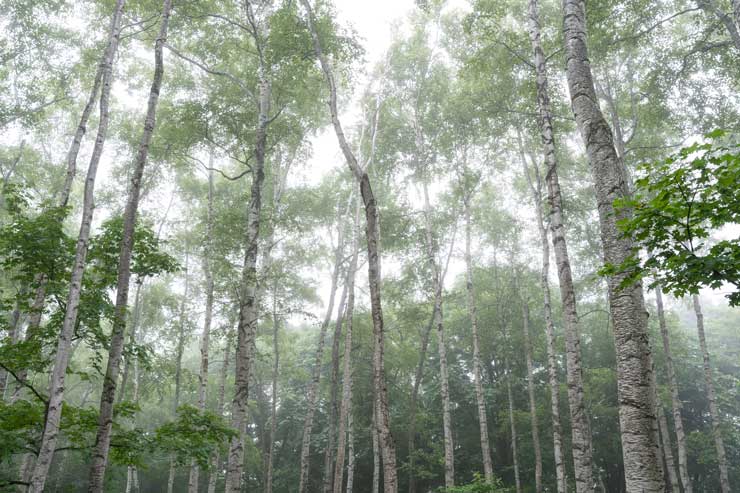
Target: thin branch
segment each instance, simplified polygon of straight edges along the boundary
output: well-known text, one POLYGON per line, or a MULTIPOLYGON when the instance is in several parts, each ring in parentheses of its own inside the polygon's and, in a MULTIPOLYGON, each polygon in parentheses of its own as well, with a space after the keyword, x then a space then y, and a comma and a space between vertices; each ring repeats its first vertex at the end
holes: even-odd
POLYGON ((699 7, 695 7, 682 10, 656 22, 643 30, 631 35, 615 39, 612 43, 614 44, 619 43, 626 41, 633 41, 651 32, 659 27, 663 24, 672 20, 675 18, 688 13, 701 10, 699 7))
POLYGON ((11 369, 1 362, 0 363, 0 367, 4 369, 6 372, 10 373, 17 382, 22 386, 27 388, 41 400, 44 404, 48 406, 48 399, 41 394, 29 383, 24 379, 20 377, 11 369))
POLYGON ((185 154, 183 156, 192 160, 200 164, 205 170, 210 171, 214 171, 218 173, 228 180, 235 181, 252 172, 251 166, 241 173, 235 176, 228 175, 220 169, 208 166, 201 160, 193 156, 185 154))
POLYGON ((164 44, 165 47, 179 58, 192 64, 209 74, 226 77, 240 87, 252 100, 257 100, 252 92, 242 80, 230 73, 212 68, 199 61, 189 57, 180 52, 180 51, 169 44, 164 44))

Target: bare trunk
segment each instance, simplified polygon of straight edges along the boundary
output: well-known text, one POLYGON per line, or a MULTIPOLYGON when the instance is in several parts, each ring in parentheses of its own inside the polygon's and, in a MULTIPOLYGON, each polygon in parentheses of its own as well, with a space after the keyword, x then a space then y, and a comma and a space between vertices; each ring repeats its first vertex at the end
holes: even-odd
POLYGON ((666 371, 668 378, 668 382, 671 392, 674 427, 676 435, 678 456, 678 463, 679 473, 684 493, 692 493, 693 491, 691 479, 688 470, 688 456, 686 446, 686 436, 684 431, 682 413, 683 405, 679 395, 678 384, 674 368, 672 354, 670 346, 669 335, 666 323, 661 289, 658 285, 655 290, 656 298, 657 312, 665 357, 666 371))
MULTIPOLYGON (((129 334, 129 344, 135 344, 136 339, 141 310, 141 291, 143 280, 139 279, 137 283, 134 300, 133 317, 129 334)), ((125 399, 126 389, 128 381, 131 364, 131 358, 126 358, 120 387, 120 391, 118 394, 117 401, 120 402, 125 399)))
POLYGON ((656 412, 658 416, 659 433, 660 433, 663 457, 671 486, 671 491, 675 493, 680 493, 679 481, 676 472, 675 464, 667 421, 662 405, 659 403, 656 412))
MULTIPOLYGON (((127 476, 126 493, 139 493, 138 472, 138 468, 135 466, 128 466, 127 471, 127 476)), ((134 360, 133 364, 134 370, 133 395, 133 401, 138 404, 139 398, 139 372, 138 361, 134 360)))
POLYGON ((342 325, 345 314, 346 303, 348 295, 348 287, 346 282, 341 296, 332 343, 332 370, 331 374, 329 407, 327 415, 327 440, 324 457, 324 466, 323 489, 324 493, 331 493, 333 489, 334 454, 335 450, 336 428, 338 413, 338 390, 339 368, 339 354, 342 325))
POLYGON ((695 294, 692 296, 694 309, 696 315, 698 336, 703 359, 703 367, 708 404, 710 414, 712 430, 712 434, 715 446, 720 475, 720 485, 722 493, 730 493, 730 487, 728 473, 728 468, 720 423, 720 417, 717 402, 711 366, 705 337, 704 322, 699 296, 695 294))
POLYGON ((345 317, 345 332, 343 362, 342 400, 339 417, 338 432, 338 440, 334 472, 333 487, 333 493, 342 493, 343 476, 345 457, 345 450, 347 439, 347 429, 351 406, 352 367, 351 363, 352 353, 352 334, 355 297, 354 291, 355 277, 359 252, 359 229, 360 209, 358 200, 355 210, 353 252, 351 261, 347 271, 347 279, 346 284, 348 294, 345 317))
MULTIPOLYGON (((201 357, 198 392, 198 408, 202 411, 206 409, 207 390, 209 366, 209 351, 214 299, 214 283, 211 266, 211 262, 213 238, 213 171, 209 171, 208 178, 208 196, 205 246, 203 254, 203 268, 206 286, 206 301, 203 330, 200 349, 201 357)), ((188 486, 189 493, 197 493, 199 486, 199 468, 194 460, 191 464, 188 486)), ((213 168, 213 149, 210 153, 210 168, 213 168)))
MULTIPOLYGON (((225 493, 236 493, 241 489, 244 457, 243 435, 245 434, 248 403, 249 381, 253 357, 259 311, 257 300, 257 264, 261 218, 263 185, 265 176, 264 169, 271 94, 267 71, 261 55, 258 71, 259 89, 259 108, 254 152, 255 160, 252 169, 252 181, 250 201, 248 210, 244 265, 242 271, 235 369, 235 393, 232 406, 232 426, 238 435, 231 442, 228 454, 225 488, 225 493)), ((261 54, 262 48, 259 35, 255 31, 254 36, 261 54)), ((249 17, 254 20, 251 3, 246 2, 249 17)))
POLYGON ((558 177, 556 153, 546 67, 546 58, 540 42, 540 32, 537 0, 530 0, 529 6, 530 24, 530 34, 535 58, 537 97, 540 133, 544 149, 544 156, 547 169, 546 177, 548 190, 548 201, 550 208, 550 224, 560 286, 566 344, 566 374, 572 431, 572 450, 577 493, 592 492, 594 487, 593 472, 592 440, 589 421, 584 398, 582 360, 576 298, 573 284, 562 213, 562 199, 558 177))
POLYGON ((443 289, 441 276, 431 224, 431 209, 426 176, 423 182, 425 229, 427 260, 433 279, 434 298, 433 323, 436 329, 440 370, 440 392, 443 405, 444 466, 445 474, 445 488, 452 488, 454 484, 454 450, 451 420, 446 344, 444 330, 442 308, 442 299, 443 289))
POLYGON ((523 329, 526 358, 528 391, 533 444, 535 456, 535 484, 537 493, 542 493, 542 458, 536 409, 535 391, 533 379, 534 378, 533 353, 529 330, 529 310, 528 301, 523 300, 523 329))
POLYGON ((409 462, 409 493, 416 493, 415 454, 416 424, 417 406, 420 387, 424 372, 424 365, 426 358, 430 334, 434 324, 435 313, 433 315, 428 324, 423 331, 421 335, 421 343, 419 357, 419 361, 417 365, 409 410, 410 415, 409 428, 408 448, 409 462))
POLYGON ((277 404, 278 386, 279 364, 279 336, 280 318, 277 307, 277 295, 274 291, 273 296, 273 359, 272 386, 270 427, 268 447, 266 480, 265 493, 272 493, 273 479, 273 469, 275 446, 275 438, 277 427, 277 404))
POLYGON ((134 167, 129 194, 124 213, 123 236, 119 261, 115 315, 111 337, 108 362, 101 397, 99 422, 95 445, 92 456, 88 489, 89 493, 102 493, 112 430, 113 408, 124 343, 130 279, 133 241, 140 195, 141 180, 148 156, 150 143, 155 126, 155 119, 164 69, 163 62, 163 47, 166 40, 172 0, 164 0, 160 28, 155 44, 155 67, 142 134, 134 167))
POLYGON ((346 493, 353 493, 354 478, 355 460, 354 437, 354 419, 352 409, 353 383, 353 376, 351 371, 349 377, 349 393, 347 425, 348 427, 347 435, 348 447, 348 455, 346 493))
POLYGON ((511 443, 511 447, 515 479, 516 492, 521 493, 522 492, 518 459, 517 435, 514 416, 513 398, 511 384, 511 371, 507 362, 505 362, 506 380, 508 403, 508 415, 510 427, 511 443))
MULTIPOLYGON (((224 349, 223 364, 221 371, 220 377, 217 413, 222 416, 224 411, 226 379, 228 373, 229 361, 232 348, 231 342, 231 338, 227 333, 226 340, 226 345, 224 349)), ((218 480, 220 463, 220 455, 218 451, 214 455, 212 461, 212 467, 209 476, 208 489, 208 493, 215 493, 217 480, 218 480)))
POLYGON ((373 411, 371 424, 371 428, 373 457, 373 467, 372 486, 371 493, 378 493, 380 485, 380 471, 381 463, 379 441, 376 423, 377 419, 377 412, 375 406, 373 406, 373 411))
POLYGON ((101 64, 102 70, 102 84, 100 100, 100 117, 97 135, 86 177, 81 224, 76 247, 75 259, 73 265, 65 314, 57 345, 54 365, 49 386, 49 399, 39 451, 28 489, 29 493, 42 493, 55 450, 63 404, 65 376, 70 356, 70 349, 73 332, 77 319, 81 290, 93 213, 94 188, 97 171, 107 134, 109 119, 109 102, 112 83, 112 68, 120 37, 120 26, 125 0, 117 0, 111 23, 109 39, 101 64))
MULTIPOLYGON (((555 350, 555 344, 554 325, 552 315, 549 279, 550 251, 547 230, 543 221, 542 200, 542 183, 537 163, 533 162, 536 187, 532 182, 528 168, 525 171, 535 203, 536 217, 542 248, 542 260, 541 283, 543 294, 543 306, 547 344, 548 370, 548 376, 551 400, 551 417, 553 433, 553 445, 558 493, 567 493, 567 482, 563 450, 562 428, 561 427, 559 405, 559 395, 560 389, 557 372, 557 356, 555 350)), ((522 161, 526 168, 526 160, 522 151, 522 161)))
POLYGON ((482 381, 482 371, 476 302, 475 301, 475 288, 473 278, 473 267, 471 249, 472 224, 470 206, 471 197, 467 194, 464 198, 464 210, 466 225, 466 240, 465 249, 467 306, 472 330, 473 356, 473 371, 475 391, 479 423, 480 440, 485 480, 490 484, 493 480, 493 468, 490 449, 487 414, 482 381))
MULTIPOLYGON (((623 290, 620 285, 626 274, 620 273, 608 278, 610 311, 613 319, 617 366, 618 395, 623 457, 627 490, 647 493, 665 491, 654 431, 657 426, 651 375, 652 369, 647 323, 641 284, 623 290)), ((605 263, 618 266, 632 254, 634 242, 619 231, 616 223, 630 214, 626 211, 615 211, 613 204, 616 199, 628 196, 629 192, 623 167, 615 149, 613 135, 599 107, 587 53, 585 7, 585 0, 564 0, 564 29, 568 84, 575 118, 582 135, 591 167, 596 193, 605 263)), ((553 239, 557 249, 558 238, 553 239)))
POLYGON ((301 0, 308 14, 308 21, 316 54, 320 62, 330 92, 330 110, 332 122, 337 138, 350 170, 354 175, 358 183, 365 208, 366 222, 366 233, 368 256, 368 269, 374 342, 373 357, 373 381, 375 405, 377 416, 376 422, 383 462, 384 493, 397 493, 398 488, 396 464, 396 450, 390 427, 390 417, 387 388, 384 369, 384 332, 380 285, 379 226, 379 219, 376 202, 367 172, 360 167, 355 156, 345 138, 338 115, 336 86, 330 65, 322 50, 320 40, 314 23, 313 14, 308 0, 301 0))
MULTIPOLYGON (((182 371, 182 360, 184 352, 185 340, 185 332, 186 310, 189 292, 189 247, 186 241, 185 250, 185 262, 184 266, 185 280, 183 297, 181 303, 180 309, 177 340, 175 358, 175 385, 173 405, 173 416, 176 416, 179 405, 181 391, 182 371)), ((170 456, 168 482, 168 493, 173 493, 176 472, 174 456, 170 456)))
POLYGON ((307 411, 304 422, 300 464, 299 493, 305 493, 308 487, 308 477, 310 462, 310 445, 314 419, 316 409, 318 388, 321 375, 321 369, 325 344, 326 333, 332 317, 338 283, 343 248, 343 244, 341 223, 338 217, 338 238, 335 252, 334 265, 331 282, 330 294, 326 313, 320 329, 312 377, 307 393, 307 411))

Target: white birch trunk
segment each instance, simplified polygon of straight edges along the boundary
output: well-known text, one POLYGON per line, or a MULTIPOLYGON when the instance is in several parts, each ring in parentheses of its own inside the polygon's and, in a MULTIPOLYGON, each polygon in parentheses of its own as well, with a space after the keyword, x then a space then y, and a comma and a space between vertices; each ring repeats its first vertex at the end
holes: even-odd
MULTIPOLYGON (((625 274, 621 273, 608 278, 610 312, 613 319, 617 366, 618 395, 623 457, 627 490, 649 493, 665 491, 654 430, 657 428, 651 375, 652 371, 649 340, 647 330, 647 319, 641 285, 624 289, 620 286, 625 274)), ((624 211, 616 212, 613 206, 615 199, 628 196, 629 192, 622 164, 615 149, 613 135, 599 107, 588 57, 584 0, 564 0, 564 33, 568 83, 573 111, 585 145, 592 172, 596 193, 605 263, 619 265, 632 254, 633 241, 619 231, 616 222, 630 213, 624 211)))
POLYGON ((716 394, 708 349, 707 348, 704 325, 704 319, 701 307, 699 296, 695 294, 692 298, 697 324, 697 330, 703 361, 703 369, 709 410, 711 419, 712 435, 715 445, 720 475, 720 485, 722 493, 730 493, 730 488, 727 462, 720 424, 720 417, 717 403, 716 394))
POLYGON ((58 340, 54 365, 50 379, 49 390, 49 400, 37 459, 30 480, 28 493, 42 493, 53 457, 59 430, 59 424, 63 405, 65 377, 70 355, 71 341, 77 318, 88 245, 92 221, 95 179, 107 134, 109 119, 109 102, 112 83, 113 62, 117 50, 120 37, 120 26, 125 0, 117 0, 116 6, 111 22, 110 35, 101 66, 103 74, 100 101, 100 116, 97 135, 86 177, 81 224, 79 231, 66 306, 66 310, 58 340))

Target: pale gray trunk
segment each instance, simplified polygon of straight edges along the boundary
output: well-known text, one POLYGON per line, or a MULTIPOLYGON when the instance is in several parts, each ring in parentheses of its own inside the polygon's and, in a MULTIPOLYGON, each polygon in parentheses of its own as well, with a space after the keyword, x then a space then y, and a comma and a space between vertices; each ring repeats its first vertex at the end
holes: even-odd
MULTIPOLYGON (((138 472, 138 468, 135 466, 127 466, 127 476, 126 493, 139 493, 138 472)), ((133 395, 133 401, 138 404, 139 398, 139 373, 138 360, 134 360, 133 364, 134 370, 133 395)))
MULTIPOLYGON (((656 410, 658 417, 659 433, 660 433, 663 457, 671 486, 671 491, 677 493, 681 492, 675 465, 670 435, 664 410, 662 404, 658 404, 658 408, 656 410)), ((656 395, 656 401, 659 402, 659 401, 656 395)))
MULTIPOLYGON (((208 193, 207 216, 205 246, 203 254, 203 269, 206 287, 206 301, 203 330, 200 347, 201 359, 200 365, 198 393, 198 408, 203 412, 206 408, 207 390, 209 366, 209 351, 214 299, 214 283, 211 266, 212 259, 213 231, 213 171, 209 169, 208 178, 208 193)), ((199 482, 199 468, 194 460, 190 467, 188 486, 189 493, 197 493, 199 482)), ((210 168, 213 168, 213 151, 211 148, 209 159, 210 168)))
POLYGON ((683 405, 679 395, 677 378, 674 369, 672 352, 670 346, 669 334, 666 322, 661 290, 660 286, 656 286, 655 290, 658 319, 662 338, 667 376, 671 393, 674 427, 676 435, 678 458, 678 468, 684 493, 692 493, 693 490, 690 476, 688 472, 688 457, 686 443, 686 436, 684 430, 682 413, 683 405))
POLYGON ((335 133, 348 166, 358 183, 365 208, 366 222, 366 233, 368 256, 368 273, 370 292, 374 344, 373 353, 373 382, 375 407, 377 414, 376 425, 383 462, 384 493, 397 493, 398 487, 396 464, 396 450, 390 427, 390 416, 384 366, 384 343, 385 339, 380 287, 379 220, 377 205, 366 170, 362 169, 345 138, 338 115, 336 86, 332 70, 322 48, 317 29, 314 23, 313 14, 308 0, 301 0, 307 12, 308 22, 316 54, 324 74, 329 89, 331 118, 335 133))
MULTIPOLYGON (((179 405, 181 391, 182 371, 182 360, 184 352, 185 340, 186 307, 189 293, 189 247, 186 239, 185 252, 185 261, 184 266, 185 280, 183 297, 181 301, 176 348, 175 357, 175 386, 173 404, 173 416, 176 416, 179 405)), ((167 489, 168 493, 173 493, 176 472, 175 463, 175 457, 170 455, 167 489)))
MULTIPOLYGON (((226 340, 226 345, 224 349, 223 364, 221 369, 217 409, 216 412, 222 416, 224 410, 226 381, 228 372, 229 362, 232 347, 231 342, 231 338, 227 333, 226 340)), ((220 455, 217 450, 212 459, 212 466, 209 474, 208 493, 215 493, 217 480, 218 480, 220 464, 220 455)))
POLYGON ((530 0, 529 6, 530 26, 530 34, 535 58, 537 97, 540 133, 544 149, 544 155, 550 212, 550 225, 560 287, 566 345, 566 375, 571 422, 572 450, 576 488, 578 493, 592 492, 594 487, 592 440, 589 420, 584 397, 582 359, 580 343, 580 334, 575 293, 567 246, 563 219, 562 200, 557 169, 558 165, 555 146, 547 73, 546 60, 540 41, 540 32, 537 0, 530 0))
POLYGON ((426 358, 430 334, 434 324, 435 314, 433 314, 428 324, 421 333, 421 340, 419 356, 419 360, 416 370, 409 411, 410 416, 409 421, 408 453, 409 457, 409 477, 408 481, 409 485, 409 493, 416 493, 415 454, 416 424, 416 412, 420 387, 424 372, 424 365, 426 358))
POLYGON ((125 0, 117 0, 111 23, 109 39, 101 64, 102 68, 102 84, 100 100, 100 116, 98 130, 90 161, 85 183, 82 214, 65 313, 57 345, 54 364, 49 385, 49 398, 38 455, 30 480, 29 493, 42 493, 55 449, 63 403, 65 377, 70 355, 71 341, 78 314, 81 290, 93 213, 94 188, 97 171, 107 134, 109 119, 109 102, 112 83, 113 62, 117 50, 120 37, 120 26, 125 0))
POLYGON ((324 465, 323 488, 324 493, 331 493, 333 489, 334 454, 335 450, 336 428, 338 413, 338 397, 339 359, 340 341, 345 313, 346 303, 348 295, 348 287, 345 281, 340 301, 332 342, 330 395, 327 416, 327 439, 324 457, 324 465))
POLYGON ((539 438, 539 432, 536 408, 535 390, 533 380, 534 376, 533 353, 529 330, 529 311, 528 300, 523 300, 523 327, 525 350, 527 369, 527 378, 530 413, 533 446, 535 455, 535 488, 537 493, 542 493, 542 456, 539 438))
POLYGON ((348 421, 351 413, 351 402, 352 368, 351 362, 352 354, 352 334, 355 297, 354 290, 359 250, 359 224, 360 214, 359 201, 357 201, 355 210, 353 251, 351 260, 348 268, 346 285, 348 294, 345 317, 345 332, 343 362, 342 398, 339 416, 337 447, 333 483, 333 493, 338 493, 342 492, 348 421))
POLYGON ((349 378, 349 391, 347 432, 348 450, 347 478, 346 487, 346 493, 353 493, 354 478, 355 460, 354 437, 354 419, 352 409, 353 383, 353 376, 350 371, 349 378))
MULTIPOLYGON (((620 273, 608 278, 610 311, 613 319, 617 366, 618 395, 623 458, 627 491, 638 491, 647 493, 664 491, 664 483, 659 466, 658 445, 655 440, 656 419, 651 375, 652 371, 646 314, 641 285, 624 289, 620 286, 626 274, 620 273)), ((615 149, 613 135, 599 107, 588 57, 586 37, 585 0, 564 0, 564 32, 568 82, 573 111, 585 145, 592 171, 598 207, 605 263, 618 266, 634 252, 632 239, 623 235, 617 227, 617 221, 630 215, 628 211, 615 211, 614 204, 615 199, 626 197, 629 193, 622 165, 615 149)))
POLYGON ((124 212, 123 235, 119 260, 115 314, 110 344, 108 362, 101 396, 99 421, 95 445, 92 456, 88 489, 89 493, 99 493, 103 491, 104 477, 107 464, 112 430, 114 401, 124 343, 134 234, 139 203, 141 182, 148 156, 150 143, 155 126, 155 119, 164 69, 163 60, 163 47, 166 41, 168 26, 172 4, 172 0, 163 0, 160 28, 155 44, 155 65, 153 78, 148 100, 147 109, 142 135, 136 158, 127 201, 124 212))
POLYGON ((471 248, 472 223, 470 205, 472 198, 468 193, 464 197, 464 210, 466 225, 465 259, 466 267, 466 289, 468 314, 471 322, 473 351, 473 371, 476 400, 479 422, 479 428, 481 449, 485 480, 490 484, 493 480, 493 468, 490 449, 487 414, 482 382, 482 366, 480 354, 480 348, 476 301, 475 300, 475 288, 473 278, 473 268, 471 248))
MULTIPOLYGON (((271 93, 265 61, 260 57, 258 70, 259 90, 259 103, 254 155, 255 161, 252 167, 252 180, 251 193, 247 217, 247 227, 244 262, 241 278, 241 291, 239 299, 239 320, 237 330, 237 341, 235 367, 235 391, 232 408, 232 426, 237 435, 231 442, 228 454, 225 488, 225 493, 236 493, 241 489, 244 454, 243 437, 245 433, 248 405, 249 381, 253 357, 259 311, 257 300, 257 265, 261 216, 265 157, 271 93)), ((250 2, 245 1, 250 22, 257 28, 250 2)), ((262 37, 255 31, 253 36, 261 55, 263 46, 262 37)))
POLYGON ((712 435, 715 445, 720 475, 720 485, 722 493, 730 493, 730 489, 727 460, 722 435, 719 410, 718 408, 712 370, 705 336, 704 319, 701 307, 699 296, 695 294, 692 297, 695 314, 697 322, 697 330, 703 361, 703 369, 709 410, 711 419, 712 435))
POLYGON ((444 462, 445 478, 445 488, 454 488, 454 447, 453 443, 450 404, 446 345, 443 321, 442 304, 443 287, 435 242, 433 236, 431 221, 431 208, 426 177, 424 177, 423 183, 425 230, 427 257, 427 263, 430 269, 433 280, 432 286, 434 290, 434 305, 433 314, 437 337, 440 372, 440 391, 443 407, 444 462))
POLYGON ((380 485, 380 471, 381 463, 379 441, 376 423, 377 419, 377 412, 375 406, 373 406, 373 411, 371 425, 373 460, 373 469, 371 493, 378 493, 380 485))
MULTIPOLYGON (((141 289, 144 281, 140 278, 136 283, 136 287, 134 300, 133 317, 129 334, 129 344, 132 345, 136 342, 137 333, 141 310, 141 289)), ((128 382, 131 364, 131 358, 126 358, 124 366, 123 374, 121 379, 120 390, 117 397, 117 401, 120 402, 125 399, 126 389, 128 382)))
POLYGON ((273 479, 273 468, 275 449, 275 437, 277 429, 277 403, 278 387, 279 365, 279 338, 280 316, 278 315, 276 286, 273 295, 273 359, 272 385, 271 408, 269 439, 268 446, 267 465, 265 493, 272 493, 273 479))
POLYGON ((511 371, 507 362, 505 362, 506 381, 508 404, 508 415, 510 428, 511 444, 511 449, 512 453, 516 492, 521 493, 522 491, 520 476, 518 457, 517 436, 514 415, 513 398, 511 384, 511 371))
POLYGON ((563 449, 562 431, 560 419, 559 402, 559 395, 560 389, 557 372, 557 356, 555 350, 555 344, 554 325, 552 315, 549 281, 550 249, 547 230, 543 221, 542 194, 542 181, 537 163, 533 161, 533 166, 536 186, 532 182, 523 152, 522 153, 522 161, 525 167, 525 173, 535 202, 536 217, 542 248, 542 268, 540 281, 543 293, 543 306, 547 344, 548 370, 548 376, 551 400, 551 417, 553 433, 553 446, 558 493, 567 493, 567 482, 563 449))
POLYGON ((310 445, 318 394, 318 389, 321 376, 321 370, 327 330, 332 318, 340 270, 343 247, 342 222, 337 218, 338 237, 337 244, 334 254, 334 264, 327 310, 319 331, 319 335, 311 382, 307 391, 307 411, 304 421, 300 466, 299 493, 305 493, 308 486, 308 477, 310 462, 310 445))

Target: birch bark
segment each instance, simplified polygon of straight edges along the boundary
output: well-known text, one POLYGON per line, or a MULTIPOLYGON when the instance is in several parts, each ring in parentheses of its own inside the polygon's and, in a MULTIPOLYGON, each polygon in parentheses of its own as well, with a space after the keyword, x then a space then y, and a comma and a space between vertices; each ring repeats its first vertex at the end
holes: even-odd
POLYGON ((390 416, 384 368, 384 345, 385 335, 381 302, 380 280, 379 233, 379 218, 376 200, 372 190, 368 174, 359 165, 355 156, 345 138, 338 114, 336 86, 332 70, 322 48, 317 29, 314 23, 313 14, 308 0, 300 0, 308 13, 308 22, 316 54, 326 78, 330 99, 329 103, 332 123, 340 146, 349 167, 358 182, 365 209, 368 258, 368 273, 370 292, 374 342, 373 357, 373 367, 374 407, 377 413, 376 425, 383 462, 384 493, 397 493, 398 487, 396 464, 396 450, 390 428, 390 416))
MULTIPOLYGON (((651 376, 652 368, 646 314, 641 286, 627 289, 619 288, 625 274, 621 273, 608 278, 610 310, 614 324, 614 333, 617 356, 618 395, 623 458, 627 491, 662 492, 665 484, 659 466, 658 445, 655 440, 656 419, 651 376)), ((629 195, 623 167, 615 149, 613 135, 599 107, 588 57, 584 0, 564 0, 564 32, 568 82, 574 115, 585 145, 592 172, 596 193, 605 263, 619 265, 632 254, 632 239, 622 235, 615 224, 625 216, 626 212, 616 212, 613 205, 615 199, 629 195)))
POLYGON ((471 215, 471 194, 466 192, 463 199, 464 211, 466 226, 465 258, 466 270, 466 297, 468 313, 471 322, 473 351, 473 372, 476 400, 479 422, 479 429, 482 458, 486 482, 491 483, 493 479, 493 468, 490 449, 487 413, 482 382, 482 367, 480 353, 479 333, 476 302, 471 249, 472 224, 471 215))
POLYGON ((508 415, 510 428, 511 444, 515 481, 516 492, 521 493, 522 491, 518 458, 517 434, 514 417, 513 398, 511 384, 511 371, 508 362, 505 360, 506 382, 508 405, 508 415))
POLYGON ((704 318, 701 307, 699 296, 695 294, 692 298, 697 324, 697 329, 699 341, 703 359, 703 369, 708 403, 709 407, 712 429, 712 434, 715 446, 720 475, 720 485, 722 493, 730 493, 730 488, 726 455, 720 425, 720 417, 717 403, 716 394, 708 349, 707 348, 704 325, 704 318))
POLYGON ((108 362, 101 395, 99 423, 92 459, 88 489, 89 493, 99 493, 103 491, 104 477, 107 464, 112 430, 114 401, 124 343, 131 268, 131 261, 136 220, 140 196, 141 181, 148 156, 151 139, 154 131, 156 113, 164 70, 163 57, 163 47, 166 41, 172 4, 172 0, 163 0, 160 28, 155 44, 155 68, 147 105, 147 110, 133 172, 129 194, 124 213, 123 235, 119 260, 115 314, 110 344, 108 362))
POLYGON ((688 470, 688 457, 686 445, 686 436, 684 430, 682 413, 683 405, 680 399, 678 384, 674 368, 672 352, 670 346, 669 335, 666 322, 661 288, 658 285, 655 290, 656 297, 657 313, 665 357, 666 371, 668 378, 668 383, 670 388, 674 426, 677 441, 678 461, 679 474, 683 488, 684 493, 692 493, 693 491, 691 479, 688 470))
POLYGON ((247 227, 244 262, 241 275, 235 368, 235 392, 232 405, 232 426, 238 435, 232 440, 229 448, 225 486, 225 493, 236 493, 241 489, 244 454, 243 436, 245 432, 249 389, 249 379, 253 357, 259 311, 257 300, 257 262, 259 246, 263 187, 265 175, 264 170, 271 92, 266 63, 264 59, 262 35, 258 32, 251 2, 246 1, 248 19, 252 27, 252 33, 259 56, 258 79, 259 83, 258 100, 258 117, 256 129, 254 156, 255 160, 252 170, 252 182, 250 199, 247 216, 247 227))
POLYGON ((547 230, 543 221, 542 194, 542 182, 537 164, 533 162, 535 180, 533 184, 529 171, 526 160, 522 151, 521 156, 525 169, 525 173, 534 199, 537 224, 542 247, 542 267, 540 284, 543 292, 543 306, 547 344, 548 370, 548 376, 551 400, 551 418, 553 433, 553 446, 558 493, 567 493, 567 482, 563 449, 562 429, 560 420, 559 401, 560 387, 557 372, 558 365, 555 347, 554 322, 553 324, 549 278, 550 252, 547 230))
POLYGON ((534 378, 533 352, 529 328, 529 308, 527 300, 523 300, 523 329, 527 370, 527 378, 532 437, 535 456, 535 489, 537 493, 542 493, 542 458, 541 447, 539 437, 539 431, 536 407, 535 391, 533 378, 534 378))
POLYGON ((102 70, 100 104, 100 116, 97 135, 86 177, 83 203, 82 218, 77 243, 65 313, 57 345, 54 366, 50 379, 49 390, 49 397, 38 456, 30 480, 29 493, 42 493, 47 478, 57 440, 63 403, 65 377, 70 355, 71 340, 79 309, 79 304, 93 213, 94 188, 97 171, 107 134, 109 119, 109 103, 113 74, 113 63, 120 39, 121 21, 125 0, 117 0, 111 23, 109 39, 101 64, 102 70))

